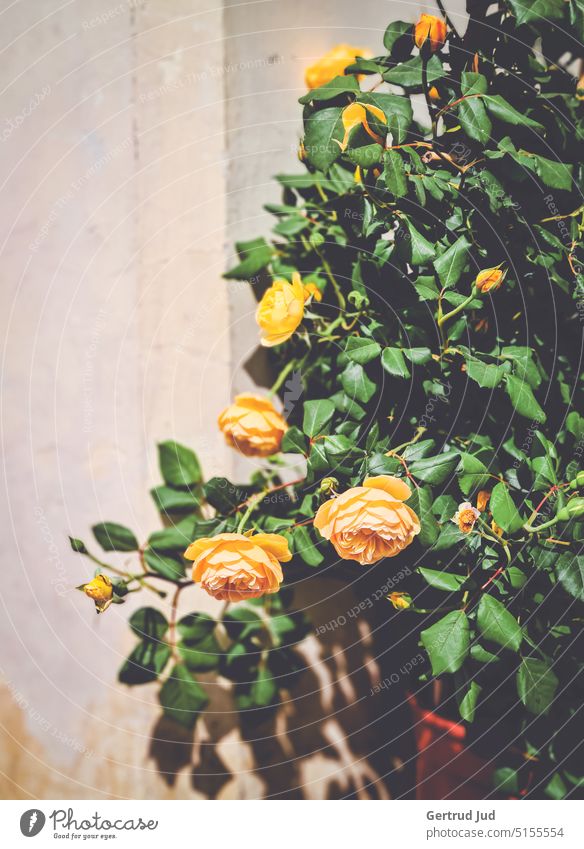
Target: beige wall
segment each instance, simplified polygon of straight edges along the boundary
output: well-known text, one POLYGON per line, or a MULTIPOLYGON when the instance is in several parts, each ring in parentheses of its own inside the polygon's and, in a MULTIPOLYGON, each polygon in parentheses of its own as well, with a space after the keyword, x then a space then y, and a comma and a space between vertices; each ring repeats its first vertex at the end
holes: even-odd
MULTIPOLYGON (((0 796, 24 797, 264 795, 271 779, 258 775, 258 763, 269 756, 241 744, 235 727, 212 721, 197 733, 220 741, 217 755, 232 778, 220 788, 192 778, 193 763, 206 762, 204 752, 178 740, 169 761, 182 767, 174 784, 162 781, 156 767, 170 752, 148 752, 156 715, 154 687, 129 691, 116 684, 115 671, 131 642, 126 623, 130 603, 98 618, 74 587, 88 576, 87 564, 68 549, 68 532, 88 539, 90 523, 111 518, 130 525, 143 540, 158 521, 146 490, 157 481, 155 441, 172 437, 197 447, 207 474, 231 473, 235 462, 217 434, 214 416, 235 390, 250 384, 241 367, 256 348, 251 292, 221 279, 234 240, 267 231, 262 203, 278 195, 270 175, 297 167, 293 150, 299 127, 298 98, 304 65, 341 39, 378 48, 386 20, 413 17, 421 4, 363 0, 356 11, 352 2, 221 2, 214 0, 23 0, 0 9, 0 98, 5 122, 0 124, 1 262, 3 502, 6 517, 0 546, 2 615, 0 796)), ((298 775, 314 784, 313 795, 326 794, 326 780, 365 780, 370 766, 356 768, 340 724, 325 733, 335 755, 308 757, 298 775)), ((313 640, 307 644, 321 696, 310 703, 316 721, 337 673, 322 662, 323 650, 313 640)), ((365 648, 348 662, 362 677, 365 648)), ((340 696, 349 705, 355 691, 340 688, 340 696)), ((297 758, 311 748, 306 741, 296 746, 297 758)), ((229 696, 216 687, 219 708, 229 696)), ((201 595, 190 595, 184 603, 201 604, 201 595)))

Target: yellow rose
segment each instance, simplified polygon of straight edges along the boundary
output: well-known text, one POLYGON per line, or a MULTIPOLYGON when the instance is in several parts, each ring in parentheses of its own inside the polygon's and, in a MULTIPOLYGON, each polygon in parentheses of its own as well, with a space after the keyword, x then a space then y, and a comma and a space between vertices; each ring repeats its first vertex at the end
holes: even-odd
POLYGON ((343 75, 346 67, 354 63, 357 56, 366 58, 371 56, 371 52, 363 48, 353 47, 347 44, 340 44, 333 48, 305 71, 305 78, 306 86, 310 89, 318 88, 338 76, 343 75))
POLYGON ((293 272, 291 284, 281 279, 275 280, 271 286, 267 289, 260 301, 256 313, 256 320, 262 332, 261 345, 271 347, 287 341, 293 334, 303 319, 305 301, 311 296, 315 296, 318 301, 321 297, 320 293, 314 284, 303 285, 299 273, 293 272))
POLYGON ((414 31, 414 39, 416 46, 420 49, 428 49, 430 53, 435 53, 442 47, 446 38, 447 29, 446 24, 441 18, 432 15, 422 14, 415 26, 414 31))
POLYGON ((321 505, 314 519, 314 525, 323 537, 331 541, 339 556, 345 559, 354 560, 364 565, 374 563, 385 557, 393 557, 408 546, 420 531, 420 522, 413 510, 403 503, 411 494, 410 488, 402 479, 383 475, 366 479, 361 486, 352 488, 321 505))
POLYGON ((506 274, 506 271, 501 270, 500 266, 491 268, 480 271, 475 280, 475 287, 483 294, 493 290, 497 290, 502 284, 506 274))
POLYGON ((279 451, 284 433, 288 428, 287 424, 268 399, 249 393, 236 395, 234 402, 223 411, 218 418, 219 427, 225 436, 226 442, 246 456, 269 456, 279 451))
POLYGON ((248 537, 239 533, 223 533, 211 538, 203 538, 195 541, 189 546, 184 555, 186 559, 193 560, 192 578, 195 583, 199 583, 206 592, 218 600, 235 602, 259 597, 277 592, 283 579, 283 575, 280 563, 290 561, 292 557, 286 539, 279 534, 259 533, 248 537))
POLYGON ((103 612, 111 603, 113 596, 113 587, 111 581, 107 575, 103 574, 98 574, 93 580, 86 584, 83 584, 81 588, 86 595, 94 601, 98 613, 103 612))

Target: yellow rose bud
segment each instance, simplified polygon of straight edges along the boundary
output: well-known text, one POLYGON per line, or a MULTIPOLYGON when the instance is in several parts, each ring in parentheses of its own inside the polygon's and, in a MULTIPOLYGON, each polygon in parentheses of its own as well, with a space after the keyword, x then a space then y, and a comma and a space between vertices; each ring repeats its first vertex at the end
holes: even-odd
POLYGON ((584 72, 579 78, 576 91, 576 96, 578 100, 584 100, 584 72))
POLYGON ((343 139, 340 143, 341 150, 345 150, 348 144, 349 137, 351 133, 357 126, 361 125, 370 137, 379 144, 383 143, 383 139, 372 130, 368 122, 368 112, 375 116, 382 123, 387 124, 387 119, 383 111, 379 107, 367 104, 352 103, 343 110, 342 117, 342 121, 345 132, 343 139))
POLYGON ((354 63, 355 59, 359 56, 366 58, 372 55, 370 51, 364 48, 353 47, 347 44, 340 44, 333 48, 305 71, 305 78, 306 86, 310 89, 317 88, 329 82, 337 76, 343 75, 346 67, 354 63))
POLYGON ((113 587, 111 581, 107 575, 103 574, 98 574, 93 580, 86 584, 82 585, 83 592, 94 601, 98 613, 103 612, 111 603, 113 595, 113 587))
POLYGON ((395 609, 400 610, 404 610, 410 608, 412 605, 412 599, 410 595, 406 593, 402 592, 394 592, 387 596, 387 597, 395 609))
POLYGON ((475 280, 475 286, 480 293, 484 294, 492 290, 494 291, 498 289, 502 284, 506 275, 506 271, 503 271, 499 266, 480 271, 475 280))
POLYGON ((259 303, 256 314, 256 320, 262 332, 261 345, 271 347, 282 343, 289 339, 300 324, 304 315, 304 304, 307 296, 299 274, 295 272, 292 276, 292 284, 282 279, 275 280, 271 286, 267 289, 259 303))
POLYGON ((366 479, 362 486, 349 489, 339 496, 321 505, 314 519, 314 525, 323 537, 331 541, 338 555, 344 559, 356 561, 363 565, 372 564, 383 558, 396 556, 411 543, 420 530, 420 522, 414 511, 403 503, 412 494, 409 486, 402 480, 395 477, 382 475, 366 479))
POLYGON ((429 99, 435 102, 440 100, 441 98, 440 94, 436 86, 431 86, 428 92, 429 99))
POLYGON ((211 538, 202 538, 193 542, 187 549, 183 557, 193 561, 192 580, 200 585, 210 595, 219 600, 235 602, 259 597, 277 592, 283 579, 281 563, 290 561, 292 557, 286 539, 279 534, 259 533, 248 536, 238 533, 223 533, 211 538))
POLYGON ((223 411, 218 418, 218 425, 225 437, 227 443, 246 456, 258 456, 263 457, 272 455, 280 450, 282 439, 288 427, 287 423, 275 409, 271 401, 251 393, 236 395, 234 402, 223 411))
POLYGON ((477 496, 477 508, 480 512, 484 512, 486 509, 490 498, 491 492, 484 490, 480 490, 477 496))
POLYGON ((432 53, 438 52, 445 42, 447 31, 446 23, 441 18, 427 14, 422 14, 415 26, 414 31, 414 40, 416 45, 420 50, 425 49, 432 53))
POLYGON ((467 534, 471 532, 480 514, 479 510, 473 506, 470 502, 462 502, 459 506, 457 511, 451 521, 458 525, 459 529, 462 533, 467 534))

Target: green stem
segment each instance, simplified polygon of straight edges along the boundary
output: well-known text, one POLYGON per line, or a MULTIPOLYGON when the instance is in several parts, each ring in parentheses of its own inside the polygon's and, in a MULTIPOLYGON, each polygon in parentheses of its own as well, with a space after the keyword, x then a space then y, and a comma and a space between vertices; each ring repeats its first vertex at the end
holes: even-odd
POLYGON ((431 123, 432 138, 435 141, 437 137, 437 124, 434 106, 430 97, 429 92, 428 77, 427 73, 428 55, 422 55, 422 85, 431 123))
POLYGON ((317 251, 322 263, 328 278, 332 285, 339 304, 340 309, 344 312, 346 305, 345 298, 341 290, 340 286, 333 273, 330 265, 327 259, 321 253, 317 251))
POLYGON ((296 362, 295 360, 290 360, 284 367, 281 371, 268 393, 268 397, 275 395, 282 385, 286 378, 295 366, 296 362))
POLYGON ((448 313, 438 316, 438 322, 439 328, 448 320, 460 313, 464 308, 470 304, 477 294, 477 290, 474 286, 473 289, 468 297, 455 308, 448 313))
POLYGON ((247 521, 253 511, 261 500, 265 497, 266 493, 264 490, 250 500, 250 502, 237 527, 237 533, 242 534, 245 527, 247 521))
POLYGON ((528 522, 523 525, 523 529, 530 533, 537 533, 542 530, 546 529, 556 524, 558 520, 556 516, 554 518, 536 527, 534 527, 528 522))

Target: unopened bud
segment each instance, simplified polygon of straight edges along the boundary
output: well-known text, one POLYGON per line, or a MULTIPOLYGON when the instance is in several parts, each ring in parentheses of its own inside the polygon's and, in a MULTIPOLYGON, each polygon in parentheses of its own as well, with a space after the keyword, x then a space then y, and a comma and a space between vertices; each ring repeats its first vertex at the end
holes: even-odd
POLYGON ((86 595, 94 601, 98 613, 102 612, 108 607, 112 600, 113 594, 113 588, 112 583, 108 576, 104 574, 98 574, 89 582, 80 587, 86 595))
POLYGON ((438 17, 423 13, 414 28, 414 40, 417 47, 422 50, 432 53, 438 52, 445 42, 447 31, 447 27, 445 21, 438 17))
POLYGON ((557 511, 556 518, 557 521, 569 521, 570 519, 579 517, 584 515, 584 498, 580 497, 572 498, 564 507, 557 511))
POLYGON ((403 610, 407 609, 411 607, 413 602, 411 596, 404 592, 394 592, 387 596, 387 597, 395 609, 399 610, 403 610))
POLYGON ((575 475, 577 476, 569 482, 569 487, 572 489, 577 489, 584 486, 584 471, 582 470, 575 475))
POLYGON ((339 485, 339 483, 337 479, 333 477, 327 477, 322 479, 320 486, 320 493, 324 495, 331 495, 335 493, 336 489, 339 485))
POLYGON ((325 242, 325 238, 323 234, 319 231, 315 231, 310 234, 309 241, 311 245, 315 248, 319 247, 325 242))
POLYGON ((487 269, 480 271, 475 280, 475 286, 480 293, 484 294, 492 290, 493 291, 497 290, 503 283, 506 273, 498 266, 496 267, 487 269))

